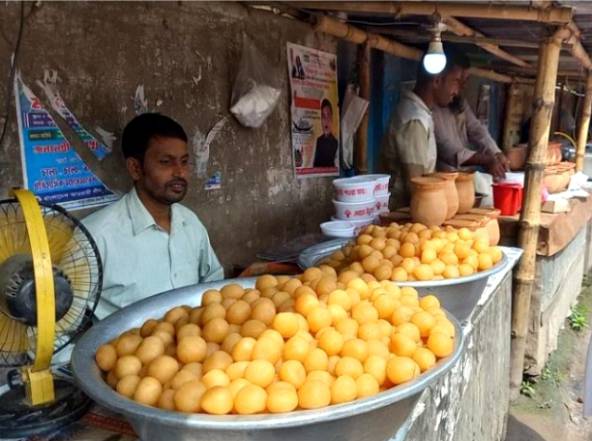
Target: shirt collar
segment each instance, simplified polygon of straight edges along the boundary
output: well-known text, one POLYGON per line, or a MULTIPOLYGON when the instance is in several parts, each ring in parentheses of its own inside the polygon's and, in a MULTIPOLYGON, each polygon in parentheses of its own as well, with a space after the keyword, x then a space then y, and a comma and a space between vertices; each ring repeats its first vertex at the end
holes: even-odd
MULTIPOLYGON (((134 237, 145 230, 152 227, 161 228, 155 221, 152 215, 148 211, 140 199, 134 186, 128 194, 127 203, 128 213, 131 220, 134 237)), ((178 228, 185 225, 182 213, 179 209, 178 204, 172 204, 171 209, 171 233, 178 228)))
POLYGON ((148 228, 157 225, 154 219, 139 198, 135 187, 128 193, 127 202, 127 207, 129 216, 132 224, 133 234, 137 235, 148 228))
POLYGON ((420 97, 412 91, 408 90, 403 93, 404 98, 415 102, 421 108, 426 112, 431 115, 432 113, 431 109, 430 109, 420 97))

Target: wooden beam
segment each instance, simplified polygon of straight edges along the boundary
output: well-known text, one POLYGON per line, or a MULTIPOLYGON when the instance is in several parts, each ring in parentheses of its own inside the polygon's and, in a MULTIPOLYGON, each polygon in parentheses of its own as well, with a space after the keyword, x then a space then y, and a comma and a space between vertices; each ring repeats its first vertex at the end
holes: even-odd
MULTIPOLYGON (((499 47, 498 45, 490 43, 481 43, 477 42, 476 45, 497 57, 516 65, 523 67, 532 67, 529 63, 507 52, 499 47)), ((449 30, 460 36, 479 37, 484 37, 483 34, 471 28, 453 17, 448 17, 443 20, 449 30)))
POLYGON ((469 73, 476 76, 498 82, 505 83, 512 83, 514 79, 510 76, 506 75, 488 69, 476 67, 469 67, 469 73))
MULTIPOLYGON (((368 173, 368 139, 369 117, 369 109, 365 113, 356 134, 355 159, 357 173, 362 174, 368 173)), ((360 97, 370 101, 371 83, 370 84, 371 71, 370 67, 371 47, 368 43, 358 46, 358 75, 360 88, 359 93, 360 97)))
POLYGON ((524 252, 515 273, 512 308, 511 368, 510 379, 511 399, 518 396, 523 376, 524 359, 530 312, 531 297, 536 271, 536 253, 540 220, 542 182, 547 155, 550 127, 554 103, 559 57, 563 37, 556 34, 542 43, 539 58, 537 80, 535 91, 533 114, 531 120, 529 146, 529 154, 526 166, 525 185, 525 196, 519 221, 520 229, 518 237, 518 245, 524 252))
MULTIPOLYGON (((316 17, 316 22, 313 26, 316 31, 322 32, 356 43, 367 42, 371 48, 377 49, 398 57, 415 60, 421 60, 423 53, 421 50, 414 47, 405 45, 394 40, 376 34, 368 33, 361 29, 327 16, 316 17)), ((513 79, 507 75, 500 74, 492 70, 475 67, 470 67, 470 73, 477 76, 495 81, 506 83, 511 83, 513 79)))
POLYGON ((586 91, 580 117, 579 119, 576 156, 576 171, 583 171, 586 146, 588 139, 588 135, 590 120, 592 113, 592 74, 590 71, 587 76, 586 91))
POLYGON ((302 9, 341 11, 355 13, 387 14, 392 16, 415 15, 433 15, 437 14, 443 17, 459 17, 529 21, 559 24, 568 24, 572 17, 572 8, 564 7, 550 7, 542 9, 527 6, 502 4, 497 5, 488 3, 484 4, 477 3, 422 1, 383 2, 371 1, 359 2, 329 1, 325 2, 313 1, 304 1, 300 2, 290 2, 294 7, 302 9))
POLYGON ((517 83, 514 82, 507 87, 506 94, 506 102, 504 120, 502 142, 502 149, 506 151, 518 143, 519 137, 520 125, 522 117, 523 109, 522 95, 521 90, 517 83))

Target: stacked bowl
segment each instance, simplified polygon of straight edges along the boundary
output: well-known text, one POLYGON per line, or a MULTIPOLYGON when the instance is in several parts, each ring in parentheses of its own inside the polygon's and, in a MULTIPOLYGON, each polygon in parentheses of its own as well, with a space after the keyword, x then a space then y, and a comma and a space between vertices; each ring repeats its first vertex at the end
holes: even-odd
POLYGON ((334 221, 346 221, 353 224, 355 234, 365 226, 374 222, 378 215, 385 212, 389 212, 388 204, 390 195, 388 191, 390 175, 375 174, 371 175, 365 175, 346 178, 335 179, 333 183, 335 190, 335 198, 333 202, 335 209, 335 216, 331 219, 334 221))

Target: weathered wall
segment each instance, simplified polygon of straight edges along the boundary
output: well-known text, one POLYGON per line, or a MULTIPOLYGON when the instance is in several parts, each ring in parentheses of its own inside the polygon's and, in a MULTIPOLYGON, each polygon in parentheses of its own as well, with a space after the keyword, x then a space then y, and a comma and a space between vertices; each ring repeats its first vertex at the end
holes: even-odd
MULTIPOLYGON (((57 70, 59 77, 58 87, 65 102, 86 128, 94 129, 98 126, 119 136, 125 124, 134 116, 133 98, 137 85, 144 84, 149 109, 173 116, 184 126, 190 138, 198 131, 204 134, 221 118, 229 115, 229 121, 211 146, 208 173, 222 172, 222 189, 205 192, 203 179, 194 179, 184 203, 196 211, 208 229, 214 246, 226 268, 250 262, 257 251, 293 238, 303 233, 318 231, 318 223, 331 215, 331 190, 330 178, 294 179, 290 146, 289 91, 286 62, 286 42, 293 42, 331 52, 336 52, 336 40, 314 34, 306 24, 250 9, 235 3, 160 2, 156 3, 43 3, 27 17, 19 60, 19 67, 27 84, 43 79, 44 69, 57 70), (232 85, 239 61, 242 31, 246 32, 276 67, 282 88, 282 98, 276 110, 261 128, 256 130, 242 128, 228 112, 232 85)), ((8 137, 0 147, 0 197, 5 197, 9 188, 22 185, 18 140, 12 98, 8 137)), ((4 103, 10 60, 18 29, 19 4, 3 3, 0 7, 0 103, 4 103)), ((126 190, 129 186, 117 141, 112 155, 100 164, 91 164, 113 189, 126 190)), ((0 125, 5 116, 1 108, 0 125)))

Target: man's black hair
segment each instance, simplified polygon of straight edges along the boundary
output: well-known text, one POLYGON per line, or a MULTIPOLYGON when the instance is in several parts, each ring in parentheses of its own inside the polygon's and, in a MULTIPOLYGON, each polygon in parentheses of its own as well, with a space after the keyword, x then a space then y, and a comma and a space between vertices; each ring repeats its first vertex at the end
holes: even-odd
POLYGON ((322 103, 321 104, 321 110, 326 107, 328 107, 331 112, 332 115, 333 113, 333 111, 331 102, 327 99, 323 99, 322 103))
POLYGON ((121 143, 123 155, 126 159, 132 157, 137 159, 143 161, 147 149, 150 141, 156 137, 164 137, 180 139, 187 142, 187 136, 181 125, 172 119, 159 113, 144 113, 133 118, 126 126, 123 131, 121 143))

